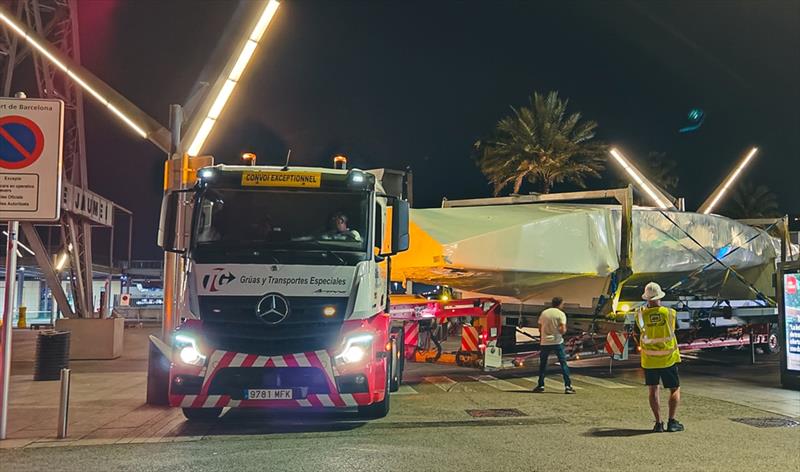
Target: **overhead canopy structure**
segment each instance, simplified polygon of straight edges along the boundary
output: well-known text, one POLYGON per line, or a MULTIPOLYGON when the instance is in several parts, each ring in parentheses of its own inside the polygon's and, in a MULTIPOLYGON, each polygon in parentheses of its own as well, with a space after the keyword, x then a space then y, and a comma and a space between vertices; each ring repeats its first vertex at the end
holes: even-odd
MULTIPOLYGON (((511 298, 525 303, 544 304, 554 295, 561 296, 571 303, 590 308, 606 290, 612 275, 620 267, 619 248, 622 210, 617 206, 550 203, 411 210, 411 250, 392 258, 392 278, 449 286, 464 291, 511 298)), ((766 232, 724 217, 686 212, 634 208, 632 220, 632 276, 626 279, 621 294, 623 300, 637 300, 646 282, 656 280, 666 288, 681 282, 670 296, 704 293, 716 297, 735 299, 757 299, 759 292, 770 293, 770 278, 779 250, 766 232)))

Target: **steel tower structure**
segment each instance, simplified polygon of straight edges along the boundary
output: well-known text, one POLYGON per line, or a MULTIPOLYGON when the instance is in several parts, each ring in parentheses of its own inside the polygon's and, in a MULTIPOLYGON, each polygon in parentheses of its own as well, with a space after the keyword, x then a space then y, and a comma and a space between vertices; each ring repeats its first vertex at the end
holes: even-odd
MULTIPOLYGON (((39 98, 60 98, 65 104, 63 154, 63 179, 66 183, 64 197, 73 199, 88 193, 88 184, 84 122, 83 92, 75 83, 55 68, 49 60, 33 49, 6 28, 2 28, 0 39, 0 63, 3 73, 2 83, 4 96, 10 96, 14 75, 29 73, 32 62, 39 98), (78 189, 70 192, 67 188, 78 189)), ((90 316, 94 312, 92 286, 93 275, 91 219, 71 211, 62 211, 60 230, 64 248, 69 256, 69 266, 75 311, 71 310, 63 295, 57 274, 52 264, 52 258, 44 254, 36 259, 64 316, 90 316)), ((10 8, 18 19, 74 61, 80 63, 80 47, 78 23, 78 0, 12 0, 10 8)), ((31 245, 40 249, 44 247, 32 225, 23 223, 23 230, 31 245)))

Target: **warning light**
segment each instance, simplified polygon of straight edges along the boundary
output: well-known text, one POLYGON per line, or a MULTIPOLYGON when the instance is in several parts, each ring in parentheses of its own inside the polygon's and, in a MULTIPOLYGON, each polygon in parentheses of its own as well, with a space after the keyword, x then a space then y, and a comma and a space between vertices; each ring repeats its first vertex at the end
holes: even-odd
POLYGON ((326 317, 333 317, 336 313, 336 308, 333 306, 325 306, 323 310, 323 316, 326 317))
POLYGON ((242 154, 241 158, 245 163, 245 165, 254 166, 256 163, 256 154, 249 152, 247 152, 242 154))
POLYGON ((626 312, 630 311, 630 305, 628 304, 625 304, 621 305, 621 310, 622 312, 626 312))
POLYGON ((333 159, 333 165, 334 169, 338 169, 345 170, 347 169, 347 159, 345 156, 341 155, 336 155, 333 159))

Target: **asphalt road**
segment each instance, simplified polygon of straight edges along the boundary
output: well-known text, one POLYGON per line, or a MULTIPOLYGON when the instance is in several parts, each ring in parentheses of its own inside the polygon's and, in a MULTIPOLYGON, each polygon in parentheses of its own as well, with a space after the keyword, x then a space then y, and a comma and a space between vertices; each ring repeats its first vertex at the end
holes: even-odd
POLYGON ((175 435, 155 444, 42 447, 0 451, 0 471, 55 470, 63 471, 118 470, 164 471, 243 470, 296 471, 543 470, 605 470, 670 468, 688 470, 800 470, 800 426, 761 428, 733 421, 742 418, 774 418, 788 422, 800 418, 800 393, 777 389, 775 358, 760 357, 758 366, 749 366, 747 352, 725 352, 696 355, 682 363, 683 401, 678 417, 686 426, 686 432, 654 434, 644 388, 634 361, 615 365, 613 375, 608 374, 608 360, 580 361, 572 364, 577 395, 565 395, 554 366, 544 394, 528 393, 534 384, 532 371, 489 373, 443 366, 410 364, 406 386, 392 397, 392 411, 386 419, 363 423, 349 413, 295 413, 271 414, 241 410, 227 412, 217 423, 181 425, 175 435), (468 410, 510 409, 516 416, 472 416, 468 410))

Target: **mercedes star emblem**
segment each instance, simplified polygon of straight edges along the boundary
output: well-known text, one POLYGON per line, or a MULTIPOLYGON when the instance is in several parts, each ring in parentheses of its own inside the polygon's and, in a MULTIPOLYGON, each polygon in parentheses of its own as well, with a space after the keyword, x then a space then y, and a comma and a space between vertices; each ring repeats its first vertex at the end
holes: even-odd
POLYGON ((264 323, 272 325, 282 322, 289 315, 289 303, 283 296, 276 294, 268 294, 260 300, 256 308, 256 316, 264 323))

